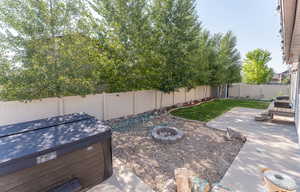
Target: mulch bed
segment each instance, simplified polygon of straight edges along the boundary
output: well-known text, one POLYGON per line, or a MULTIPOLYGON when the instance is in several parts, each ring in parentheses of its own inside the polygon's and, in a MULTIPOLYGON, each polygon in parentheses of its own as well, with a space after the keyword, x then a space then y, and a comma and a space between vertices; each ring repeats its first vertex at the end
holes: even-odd
POLYGON ((147 184, 156 191, 161 192, 171 192, 176 191, 174 172, 175 169, 185 167, 193 171, 202 178, 206 179, 211 183, 219 182, 235 158, 243 144, 240 140, 227 141, 224 137, 225 133, 217 130, 206 127, 203 123, 199 122, 186 121, 181 119, 177 119, 166 114, 164 114, 154 118, 145 123, 139 125, 140 129, 137 131, 113 132, 113 149, 114 167, 122 166, 130 169, 147 184), (174 144, 163 144, 155 142, 150 135, 149 125, 159 125, 162 124, 169 124, 185 132, 185 137, 181 140, 174 144))

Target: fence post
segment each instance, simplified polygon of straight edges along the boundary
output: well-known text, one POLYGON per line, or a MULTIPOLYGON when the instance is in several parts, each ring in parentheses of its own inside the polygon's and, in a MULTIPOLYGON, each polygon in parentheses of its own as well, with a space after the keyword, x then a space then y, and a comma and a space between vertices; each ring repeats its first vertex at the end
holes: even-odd
POLYGON ((155 109, 159 108, 156 106, 158 106, 157 101, 157 90, 154 90, 155 98, 155 109))
POLYGON ((185 99, 184 98, 185 102, 187 102, 187 98, 186 91, 187 93, 186 88, 184 88, 185 96, 184 95, 185 99))
POLYGON ((175 104, 175 91, 173 91, 173 102, 172 102, 174 106, 175 104))
POLYGON ((59 98, 58 99, 58 114, 60 115, 64 115, 64 102, 63 97, 59 98))
POLYGON ((105 98, 106 94, 104 91, 102 94, 103 95, 102 99, 103 103, 103 120, 106 120, 106 113, 105 115, 106 111, 105 109, 106 107, 106 96, 105 98))
POLYGON ((136 93, 137 92, 133 91, 133 115, 137 114, 135 113, 136 101, 136 93))

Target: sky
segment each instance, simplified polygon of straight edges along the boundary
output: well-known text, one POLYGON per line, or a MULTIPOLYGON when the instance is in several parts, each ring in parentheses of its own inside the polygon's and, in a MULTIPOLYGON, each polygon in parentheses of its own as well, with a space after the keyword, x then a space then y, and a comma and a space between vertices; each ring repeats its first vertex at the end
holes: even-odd
POLYGON ((219 32, 224 33, 229 30, 233 31, 237 38, 237 47, 239 50, 243 59, 248 51, 258 48, 266 49, 271 52, 272 59, 268 64, 268 66, 272 67, 276 73, 285 71, 288 67, 282 62, 281 42, 280 44, 281 38, 279 33, 280 27, 280 15, 276 10, 277 4, 277 0, 197 0, 197 13, 204 27, 213 33, 217 33, 219 32))

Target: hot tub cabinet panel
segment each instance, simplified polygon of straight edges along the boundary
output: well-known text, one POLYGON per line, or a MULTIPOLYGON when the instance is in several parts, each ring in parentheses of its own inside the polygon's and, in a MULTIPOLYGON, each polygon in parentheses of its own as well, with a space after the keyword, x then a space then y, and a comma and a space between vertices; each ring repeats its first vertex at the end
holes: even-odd
POLYGON ((0 190, 4 192, 24 192, 47 191, 63 184, 73 179, 78 179, 82 188, 86 188, 94 185, 100 183, 112 175, 111 131, 109 128, 93 117, 83 114, 71 114, 73 115, 62 116, 53 118, 51 123, 45 122, 50 120, 46 119, 19 124, 4 126, 0 127, 0 190), (8 128, 13 128, 13 132, 8 128))

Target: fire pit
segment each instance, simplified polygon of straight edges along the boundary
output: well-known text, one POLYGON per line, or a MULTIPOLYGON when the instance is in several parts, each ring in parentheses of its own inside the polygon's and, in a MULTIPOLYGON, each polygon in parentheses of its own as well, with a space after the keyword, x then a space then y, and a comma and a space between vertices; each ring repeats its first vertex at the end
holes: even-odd
POLYGON ((151 133, 153 139, 158 142, 166 144, 171 144, 176 142, 183 138, 184 134, 183 132, 174 127, 164 126, 157 126, 155 127, 154 127, 151 133))

